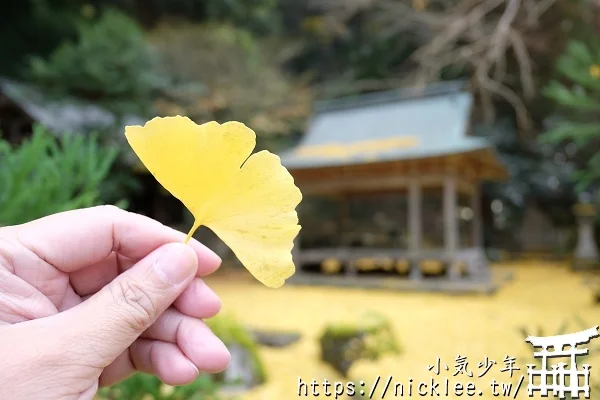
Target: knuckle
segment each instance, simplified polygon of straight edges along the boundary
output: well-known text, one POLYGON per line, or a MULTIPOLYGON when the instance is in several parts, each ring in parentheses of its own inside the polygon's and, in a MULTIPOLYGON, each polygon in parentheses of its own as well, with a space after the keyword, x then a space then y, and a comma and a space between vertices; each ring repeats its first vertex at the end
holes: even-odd
POLYGON ((107 204, 109 205, 103 205, 97 206, 99 211, 106 213, 106 215, 115 218, 124 214, 128 212, 114 205, 107 204))
POLYGON ((125 320, 135 332, 139 332, 144 330, 152 324, 158 313, 157 308, 147 290, 136 282, 130 279, 120 279, 115 285, 111 285, 111 293, 119 308, 125 315, 125 320))
POLYGON ((14 255, 16 251, 15 245, 13 241, 9 238, 8 231, 4 231, 0 230, 0 266, 11 273, 15 273, 14 255))
POLYGON ((103 205, 97 206, 107 211, 107 212, 111 212, 115 213, 123 211, 118 207, 114 205, 108 204, 103 205))
MULTIPOLYGON (((8 250, 4 244, 4 243, 1 239, 0 242, 0 267, 12 273, 14 272, 14 265, 11 254, 8 250)), ((8 277, 8 274, 6 274, 6 277, 8 277)))

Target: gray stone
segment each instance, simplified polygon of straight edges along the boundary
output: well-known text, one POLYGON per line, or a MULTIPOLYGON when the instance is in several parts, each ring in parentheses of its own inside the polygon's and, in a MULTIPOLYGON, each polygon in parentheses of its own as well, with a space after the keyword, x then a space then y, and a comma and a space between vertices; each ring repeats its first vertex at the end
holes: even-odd
POLYGON ((600 259, 598 249, 595 240, 594 232, 596 211, 594 207, 590 204, 577 204, 574 211, 577 216, 578 222, 578 229, 577 244, 574 253, 573 269, 586 269, 596 267, 600 259))
POLYGON ((297 333, 291 332, 284 332, 266 331, 253 330, 251 333, 258 344, 263 346, 279 348, 288 346, 296 342, 300 339, 301 335, 297 333))

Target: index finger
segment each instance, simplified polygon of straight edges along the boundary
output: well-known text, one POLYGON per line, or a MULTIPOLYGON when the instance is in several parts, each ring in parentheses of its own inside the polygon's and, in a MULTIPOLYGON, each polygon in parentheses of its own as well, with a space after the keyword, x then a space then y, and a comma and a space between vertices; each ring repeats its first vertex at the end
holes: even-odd
MULTIPOLYGON (((173 242, 183 242, 187 235, 146 216, 126 211, 114 206, 98 206, 53 214, 43 218, 9 228, 17 235, 19 242, 45 261, 61 271, 69 273, 89 266, 106 259, 113 251, 129 259, 139 260, 162 245, 173 242)), ((221 260, 216 254, 196 240, 192 238, 188 243, 198 255, 199 275, 207 275, 219 267, 221 260)))

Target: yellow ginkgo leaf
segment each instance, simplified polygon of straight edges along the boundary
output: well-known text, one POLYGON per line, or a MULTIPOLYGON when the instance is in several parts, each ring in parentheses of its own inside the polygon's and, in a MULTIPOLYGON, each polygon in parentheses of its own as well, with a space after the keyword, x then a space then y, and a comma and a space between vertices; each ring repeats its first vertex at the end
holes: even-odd
POLYGON ((292 256, 293 241, 300 229, 295 208, 300 203, 302 196, 291 175, 282 165, 278 156, 267 151, 251 154, 256 144, 256 135, 251 129, 239 122, 229 122, 222 124, 211 122, 198 125, 185 116, 153 118, 143 126, 126 126, 125 136, 133 150, 159 183, 188 208, 196 220, 187 237, 186 242, 201 225, 208 227, 224 241, 253 276, 268 287, 280 287, 295 271, 292 256))

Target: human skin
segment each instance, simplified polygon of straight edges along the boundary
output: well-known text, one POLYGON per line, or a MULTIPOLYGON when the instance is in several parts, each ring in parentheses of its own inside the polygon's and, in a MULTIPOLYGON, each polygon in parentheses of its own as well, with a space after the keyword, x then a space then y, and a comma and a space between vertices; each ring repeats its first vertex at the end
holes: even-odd
POLYGON ((215 373, 226 369, 230 358, 229 351, 200 319, 215 316, 221 308, 220 299, 200 278, 215 271, 222 262, 219 257, 194 239, 183 245, 185 235, 146 217, 109 206, 101 206, 56 214, 21 225, 0 228, 0 400, 93 399, 99 387, 117 383, 137 371, 153 374, 169 385, 181 385, 193 382, 201 371, 215 373))

